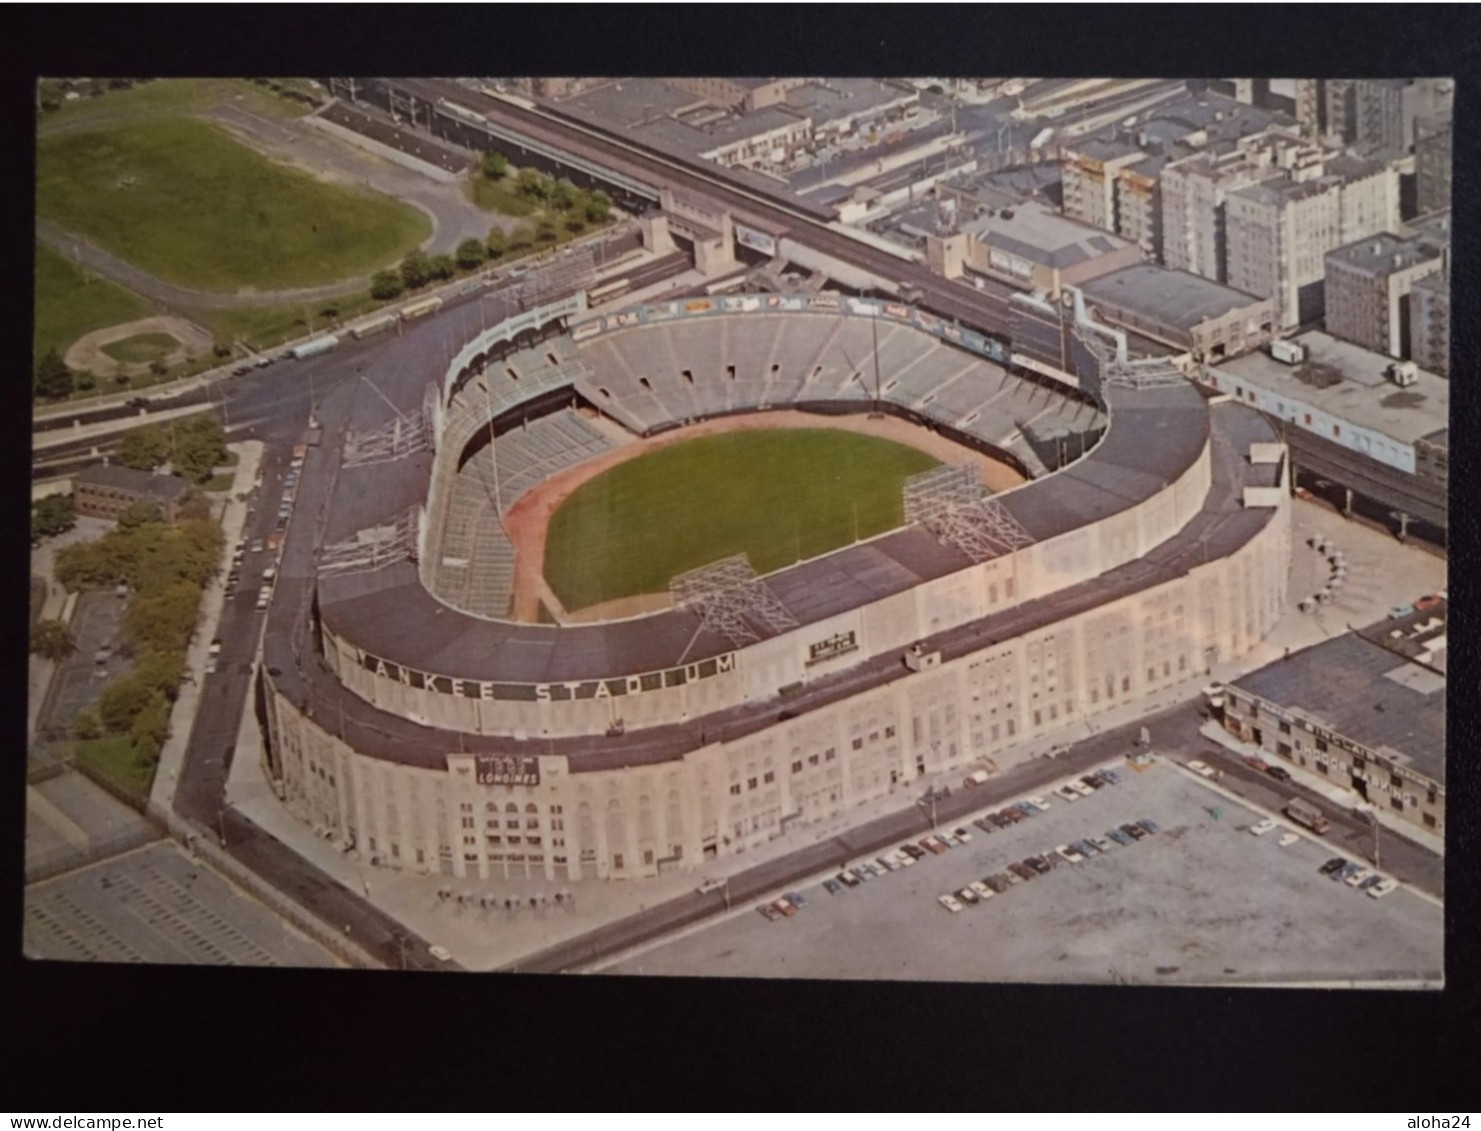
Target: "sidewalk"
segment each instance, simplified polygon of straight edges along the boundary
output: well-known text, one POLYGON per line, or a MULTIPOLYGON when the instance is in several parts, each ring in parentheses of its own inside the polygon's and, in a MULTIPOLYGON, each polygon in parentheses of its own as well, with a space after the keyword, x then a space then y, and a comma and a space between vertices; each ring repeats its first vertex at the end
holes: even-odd
POLYGON ((203 594, 197 630, 187 654, 186 666, 187 680, 182 685, 170 717, 170 733, 162 749, 151 792, 151 802, 168 811, 173 809, 173 800, 200 697, 211 642, 214 638, 225 601, 224 581, 230 548, 240 536, 249 504, 238 500, 237 495, 251 492, 264 446, 255 440, 230 446, 239 456, 232 488, 227 495, 220 519, 224 535, 223 566, 207 585, 203 594))

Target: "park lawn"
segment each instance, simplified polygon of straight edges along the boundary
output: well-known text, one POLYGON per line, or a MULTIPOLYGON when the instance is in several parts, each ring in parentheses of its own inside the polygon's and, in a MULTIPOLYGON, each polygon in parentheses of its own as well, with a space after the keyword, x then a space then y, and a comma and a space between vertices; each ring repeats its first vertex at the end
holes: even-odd
POLYGON ((94 330, 147 317, 152 313, 152 306, 146 299, 80 268, 46 245, 37 243, 36 247, 33 349, 38 358, 53 348, 62 354, 77 339, 94 330))
POLYGON ((81 235, 154 276, 186 287, 227 292, 311 286, 371 273, 417 247, 430 233, 430 223, 420 212, 384 196, 321 182, 305 173, 274 164, 212 125, 185 118, 168 118, 94 130, 54 132, 39 138, 37 160, 37 214, 81 235))
POLYGON ((619 597, 664 591, 674 575, 744 551, 761 575, 894 528, 903 523, 902 482, 909 476, 936 466, 938 461, 919 450, 887 440, 831 429, 783 429, 736 432, 688 440, 621 464, 579 487, 550 518, 545 549, 545 576, 564 606, 573 611, 619 597))
POLYGON ((148 799, 155 767, 143 764, 128 735, 114 735, 88 740, 75 740, 72 745, 72 755, 131 796, 148 799))
POLYGON ((203 491, 214 492, 224 492, 230 490, 234 482, 235 477, 234 472, 228 471, 215 474, 203 485, 203 491))
POLYGON ((167 333, 151 332, 136 335, 102 346, 102 351, 117 361, 126 364, 147 363, 156 359, 165 357, 180 346, 179 340, 167 333))
POLYGON ((242 339, 257 349, 269 348, 308 334, 311 320, 313 332, 334 332, 334 323, 342 324, 382 305, 367 293, 355 292, 331 299, 323 299, 306 307, 302 304, 266 307, 214 308, 195 308, 190 311, 189 318, 211 331, 216 339, 232 342, 242 339), (332 319, 324 315, 329 308, 337 311, 332 319))
POLYGON ((84 97, 61 105, 40 120, 39 132, 43 135, 60 125, 124 118, 150 118, 206 112, 218 104, 231 103, 251 112, 280 118, 297 117, 308 112, 308 107, 281 97, 245 79, 227 78, 171 78, 152 81, 121 91, 108 91, 97 97, 84 97))

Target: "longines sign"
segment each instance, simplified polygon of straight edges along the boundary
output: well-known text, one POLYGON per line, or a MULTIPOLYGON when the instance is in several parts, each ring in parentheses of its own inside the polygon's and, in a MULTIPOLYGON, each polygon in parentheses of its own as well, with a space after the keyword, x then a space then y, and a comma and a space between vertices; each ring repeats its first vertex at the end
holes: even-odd
POLYGON ((475 755, 477 784, 494 785, 539 785, 540 779, 538 758, 534 756, 510 755, 475 755))

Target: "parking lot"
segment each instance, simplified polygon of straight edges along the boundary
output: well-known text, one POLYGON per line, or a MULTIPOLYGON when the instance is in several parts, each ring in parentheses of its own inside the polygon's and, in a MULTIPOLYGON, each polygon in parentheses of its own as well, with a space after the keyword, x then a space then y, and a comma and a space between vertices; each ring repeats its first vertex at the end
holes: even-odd
POLYGON ((127 601, 119 598, 110 590, 84 593, 80 597, 70 626, 76 646, 75 653, 59 664, 53 679, 53 689, 46 716, 38 720, 38 732, 46 733, 66 730, 77 711, 95 701, 109 680, 128 669, 130 662, 118 652, 118 637, 127 601), (97 652, 106 645, 111 650, 105 663, 95 663, 97 652))
POLYGON ((1318 871, 1337 850, 1307 835, 1282 846, 1289 822, 1261 837, 1248 830, 1266 815, 1240 805, 1175 766, 1159 761, 1140 773, 1123 762, 1115 768, 1120 780, 1072 803, 1044 789, 1048 810, 988 834, 969 821, 954 822, 972 833, 971 841, 830 894, 819 877, 794 888, 805 902, 794 914, 769 921, 750 904, 717 923, 604 966, 606 972, 656 975, 1041 982, 1218 983, 1440 982, 1443 964, 1443 915, 1439 906, 1403 887, 1377 900, 1318 871), (1050 870, 953 912, 938 900, 1041 852, 1058 860, 1050 870), (1160 830, 1075 863, 1054 854, 1056 847, 1146 818, 1160 830))
POLYGON ((219 964, 302 967, 340 966, 335 958, 171 843, 160 843, 26 888, 23 953, 32 958, 162 964, 219 964))

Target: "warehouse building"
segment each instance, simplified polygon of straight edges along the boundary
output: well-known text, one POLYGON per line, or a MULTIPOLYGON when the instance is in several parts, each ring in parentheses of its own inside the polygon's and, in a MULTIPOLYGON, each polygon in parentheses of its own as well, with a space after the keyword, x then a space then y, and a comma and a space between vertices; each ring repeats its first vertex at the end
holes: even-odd
POLYGON ((1142 263, 1088 281, 1081 289, 1105 321, 1190 354, 1197 360, 1215 361, 1235 357, 1260 347, 1271 339, 1275 314, 1273 300, 1256 297, 1191 274, 1142 263))

